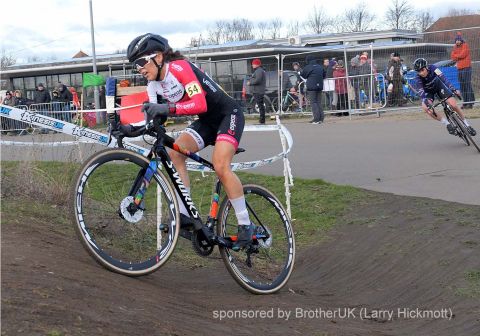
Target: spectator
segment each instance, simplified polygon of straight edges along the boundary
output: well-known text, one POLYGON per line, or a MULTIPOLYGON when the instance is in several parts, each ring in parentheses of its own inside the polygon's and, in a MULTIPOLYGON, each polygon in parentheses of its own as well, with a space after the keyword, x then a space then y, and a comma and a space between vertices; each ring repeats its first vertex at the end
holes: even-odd
POLYGON ((307 55, 306 60, 307 66, 301 71, 300 76, 306 79, 306 90, 307 97, 312 107, 313 118, 309 123, 316 124, 320 124, 324 122, 324 117, 323 108, 321 102, 323 86, 324 75, 323 66, 318 64, 313 55, 307 55))
POLYGON ((403 79, 402 66, 399 52, 394 52, 392 58, 388 64, 388 70, 386 76, 389 83, 389 89, 391 85, 391 90, 392 91, 388 90, 388 106, 391 107, 396 105, 400 106, 404 106, 403 89, 403 79))
POLYGON ((250 80, 247 81, 247 85, 251 87, 251 93, 253 94, 255 102, 258 107, 260 113, 259 122, 261 124, 265 124, 265 109, 264 98, 266 86, 266 76, 265 71, 261 65, 261 60, 257 58, 258 59, 253 59, 252 64, 254 71, 251 76, 250 80))
POLYGON ((50 103, 51 99, 49 92, 46 90, 42 82, 37 85, 37 88, 34 94, 34 99, 33 99, 35 104, 41 104, 50 103))
POLYGON ((6 94, 6 96, 2 103, 4 105, 11 106, 15 106, 15 99, 10 91, 7 91, 6 94))
POLYGON ((77 92, 76 91, 74 87, 69 87, 69 91, 71 92, 72 96, 72 104, 75 109, 79 109, 80 107, 80 103, 77 92))
POLYGON ((22 91, 18 90, 17 90, 15 92, 15 106, 25 106, 29 105, 29 101, 25 98, 22 95, 22 91))
POLYGON ((59 96, 59 101, 67 103, 69 103, 73 100, 73 96, 66 86, 66 85, 59 82, 57 90, 58 90, 59 96))
POLYGON ((299 63, 297 62, 292 63, 293 69, 296 73, 297 77, 297 79, 295 87, 298 97, 298 101, 301 112, 306 105, 305 102, 304 96, 305 92, 305 82, 304 78, 301 77, 300 74, 302 70, 299 63))
POLYGON ((333 79, 333 66, 335 63, 334 59, 330 60, 326 57, 323 62, 323 69, 325 76, 324 82, 323 85, 323 91, 325 92, 326 100, 326 104, 327 108, 332 109, 332 104, 334 100, 335 83, 333 79))
POLYGON ((106 109, 106 97, 105 86, 101 86, 99 90, 99 99, 100 109, 106 109))
POLYGON ((59 97, 59 93, 57 89, 56 89, 52 91, 52 97, 51 101, 52 107, 51 109, 53 113, 53 115, 52 117, 59 119, 60 119, 61 115, 60 117, 61 112, 63 109, 63 104, 60 99, 59 97))
POLYGON ((58 99, 62 104, 62 110, 66 112, 61 114, 60 119, 69 122, 71 121, 72 117, 70 110, 70 104, 73 100, 73 96, 72 94, 65 84, 59 83, 58 87, 57 89, 59 94, 58 99))
MULTIPOLYGON (((335 91, 337 96, 337 100, 336 109, 339 110, 348 110, 348 84, 346 76, 346 69, 344 68, 344 64, 343 60, 339 60, 333 73, 333 77, 335 78, 335 91)), ((341 116, 342 112, 338 112, 336 116, 341 116)), ((348 116, 349 112, 343 112, 344 115, 348 116)))
MULTIPOLYGON (((8 131, 14 131, 13 122, 15 122, 11 119, 5 117, 1 117, 1 125, 2 131, 6 131, 8 134, 8 131)), ((7 91, 5 97, 2 102, 3 105, 11 106, 15 106, 15 99, 10 91, 7 91)))
POLYGON ((361 79, 362 78, 358 77, 359 73, 360 55, 357 55, 350 60, 350 64, 351 66, 349 70, 349 74, 352 78, 352 82, 353 92, 352 97, 349 98, 354 101, 355 110, 360 108, 360 85, 361 79))
POLYGON ((359 77, 360 84, 359 86, 359 90, 363 89, 364 97, 361 97, 361 92, 357 90, 356 95, 358 101, 363 105, 366 101, 370 102, 370 95, 372 82, 372 78, 371 74, 374 72, 372 68, 371 61, 368 60, 368 53, 365 52, 360 55, 360 60, 357 68, 359 77))
POLYGON ((455 45, 451 53, 451 59, 457 62, 456 64, 458 71, 458 80, 460 85, 460 89, 463 96, 464 104, 463 102, 462 108, 468 109, 473 108, 473 103, 475 99, 474 93, 472 88, 471 79, 472 75, 471 60, 470 50, 468 45, 463 39, 461 33, 457 33, 457 35, 455 38, 455 45))

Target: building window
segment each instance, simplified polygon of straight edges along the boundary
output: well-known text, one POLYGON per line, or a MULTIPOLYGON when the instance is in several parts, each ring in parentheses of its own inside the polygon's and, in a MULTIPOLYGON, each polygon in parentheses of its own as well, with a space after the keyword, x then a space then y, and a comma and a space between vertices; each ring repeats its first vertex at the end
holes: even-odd
POLYGON ((37 85, 41 83, 45 86, 46 84, 47 86, 47 81, 46 76, 37 76, 36 78, 35 76, 36 85, 37 85))
POLYGON ((375 42, 375 40, 360 40, 356 43, 361 44, 370 44, 375 42))
POLYGON ((24 80, 24 85, 25 85, 24 89, 35 89, 36 86, 35 81, 35 77, 25 77, 24 80))
POLYGON ((74 73, 76 74, 71 74, 71 86, 78 87, 82 87, 82 73, 74 73))
POLYGON ((13 89, 18 89, 23 90, 25 88, 24 85, 23 78, 13 78, 13 89))
MULTIPOLYGON (((62 82, 60 83, 67 85, 65 86, 70 86, 71 84, 70 74, 61 74, 63 75, 59 75, 59 82, 62 82)), ((59 83, 55 84, 58 85, 58 84, 59 83)))

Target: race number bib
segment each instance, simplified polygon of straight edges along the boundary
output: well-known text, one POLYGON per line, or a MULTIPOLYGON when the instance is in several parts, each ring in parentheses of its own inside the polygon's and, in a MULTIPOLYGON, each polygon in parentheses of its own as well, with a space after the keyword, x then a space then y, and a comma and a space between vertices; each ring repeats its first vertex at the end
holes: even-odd
POLYGON ((202 90, 200 84, 197 82, 191 82, 185 86, 186 92, 189 98, 197 94, 201 94, 202 92, 202 90))
POLYGON ((441 70, 437 68, 437 69, 434 70, 435 74, 439 76, 443 74, 442 73, 441 70))

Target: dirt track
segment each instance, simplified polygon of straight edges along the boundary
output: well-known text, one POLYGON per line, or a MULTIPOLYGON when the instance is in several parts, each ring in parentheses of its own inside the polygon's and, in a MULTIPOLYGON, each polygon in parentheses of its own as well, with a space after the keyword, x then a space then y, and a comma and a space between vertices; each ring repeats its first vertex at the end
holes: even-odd
POLYGON ((344 224, 337 227, 320 245, 301 250, 297 256, 297 263, 290 282, 279 294, 268 296, 253 296, 242 289, 231 279, 220 260, 213 260, 204 265, 173 261, 154 274, 141 278, 129 278, 109 272, 97 265, 82 248, 68 222, 61 215, 65 210, 45 205, 45 216, 36 219, 27 202, 20 214, 8 214, 10 204, 3 202, 2 241, 2 335, 229 335, 234 333, 242 335, 480 335, 480 311, 478 282, 472 285, 464 275, 470 270, 479 270, 480 234, 480 207, 419 198, 397 196, 371 192, 370 202, 359 205, 343 218, 344 224), (214 318, 227 310, 273 313, 272 318, 214 318), (447 311, 444 318, 435 319, 418 317, 409 319, 399 315, 397 311, 415 311, 424 310, 447 311), (393 311, 393 320, 384 317, 360 320, 360 312, 363 308, 372 313, 379 309, 393 311), (347 318, 325 316, 327 311, 342 313, 349 307, 354 314, 347 318), (288 321, 278 313, 279 309, 291 313, 288 321), (310 316, 296 315, 297 309, 309 310, 310 316), (321 309, 324 315, 315 316, 315 309, 321 309))

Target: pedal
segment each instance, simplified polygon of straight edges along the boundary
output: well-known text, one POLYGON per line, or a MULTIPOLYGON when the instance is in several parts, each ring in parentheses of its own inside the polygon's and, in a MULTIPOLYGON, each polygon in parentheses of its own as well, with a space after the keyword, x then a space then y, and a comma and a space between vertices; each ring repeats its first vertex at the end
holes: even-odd
POLYGON ((230 240, 224 239, 224 238, 220 236, 216 236, 214 240, 219 245, 226 248, 230 248, 234 245, 233 244, 230 240))

